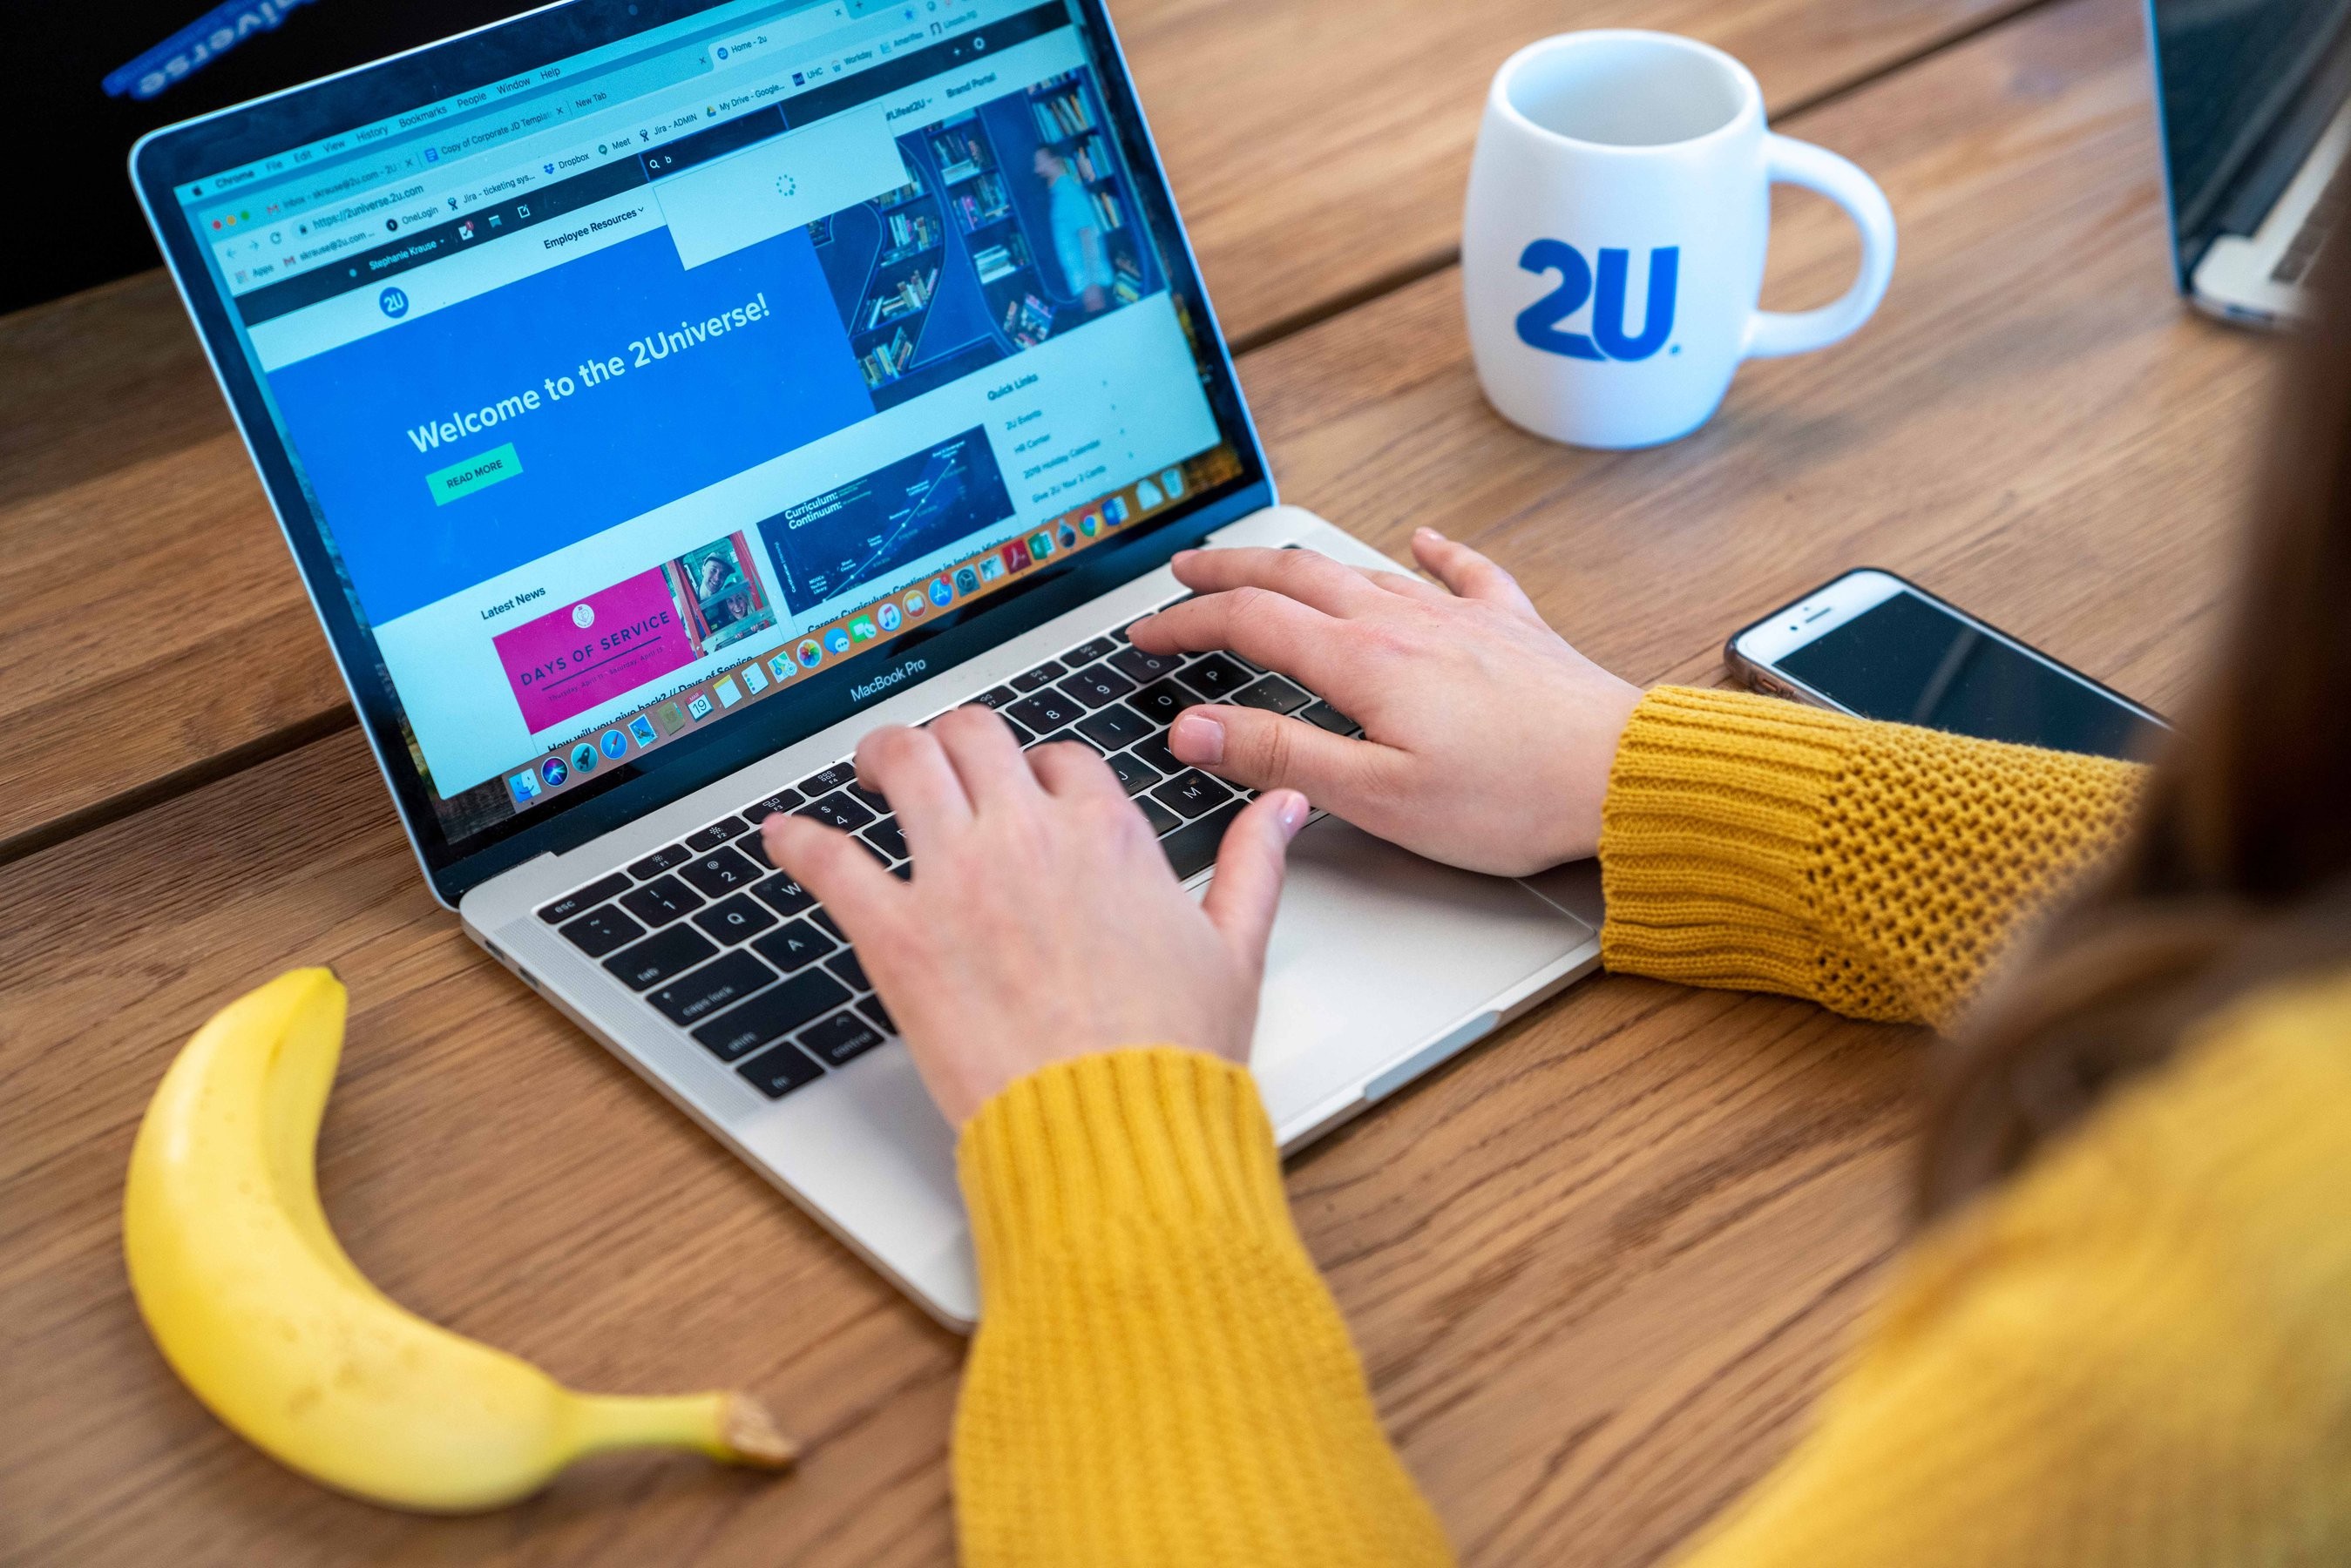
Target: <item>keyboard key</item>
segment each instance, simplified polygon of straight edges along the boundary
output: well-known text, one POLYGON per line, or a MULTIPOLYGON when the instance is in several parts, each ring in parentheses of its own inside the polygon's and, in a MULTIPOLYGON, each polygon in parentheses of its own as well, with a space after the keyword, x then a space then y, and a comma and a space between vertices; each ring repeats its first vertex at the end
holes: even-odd
POLYGON ((659 929, 686 915, 705 902, 702 896, 673 876, 664 875, 621 896, 620 904, 649 927, 659 929))
POLYGON ((801 795, 811 799, 829 794, 852 782, 855 776, 853 763, 844 761, 821 770, 800 781, 797 787, 801 795))
POLYGON ((1050 660, 1013 678, 1009 683, 1017 692, 1024 693, 1032 692, 1067 673, 1066 667, 1057 660, 1050 660))
POLYGON ((1175 673, 1184 660, 1181 654, 1154 655, 1129 645, 1110 656, 1109 664, 1139 684, 1147 684, 1175 673))
POLYGON ((886 813, 888 808, 885 797, 878 793, 868 789, 852 780, 845 788, 846 793, 857 801, 878 814, 886 813))
POLYGON ((729 816, 687 836, 684 842, 688 849, 697 854, 705 853, 728 842, 744 832, 747 826, 740 818, 729 816))
POLYGON ((641 991, 675 976, 717 952, 717 949, 705 936, 690 927, 675 927, 605 959, 604 967, 630 989, 641 991))
POLYGON ((1159 782, 1163 775, 1129 753, 1121 753, 1110 757, 1109 762, 1126 794, 1132 796, 1159 782))
POLYGON ((1207 815, 1189 823, 1160 840, 1178 880, 1186 880, 1214 864, 1226 830, 1245 806, 1245 801, 1234 800, 1207 815))
POLYGON ((1123 703, 1103 709, 1088 716, 1076 725, 1076 732, 1107 751, 1116 752, 1154 733, 1154 728, 1149 722, 1123 703))
POLYGON ((1076 699, 1090 708, 1099 708, 1136 690, 1136 683, 1104 663, 1092 667, 1057 683, 1055 689, 1076 699))
POLYGON ((771 991, 698 1025, 690 1032, 695 1039, 724 1062, 733 1063, 757 1049, 780 1037, 781 1032, 770 1028, 762 1013, 767 997, 776 994, 771 991))
POLYGON ((1229 696, 1256 678, 1251 670, 1222 654, 1211 654, 1181 670, 1177 677, 1181 682, 1205 696, 1212 699, 1229 696))
POLYGON ((859 837, 852 840, 861 848, 874 858, 877 864, 886 869, 893 862, 885 851, 859 837))
POLYGON ((1153 797, 1186 818, 1201 816, 1230 798, 1233 792, 1220 782, 1195 770, 1187 770, 1152 791, 1153 797))
POLYGON ((1070 668, 1075 670, 1103 658, 1113 652, 1117 644, 1108 636, 1092 639, 1071 649, 1062 656, 1062 661, 1070 668))
POLYGON ((1084 715, 1085 708, 1081 701, 1056 690, 1048 690, 1014 704, 1007 712, 1039 736, 1049 735, 1072 723, 1084 715))
POLYGON ((1187 765, 1176 758, 1167 744, 1165 733, 1156 733, 1133 746, 1132 753, 1148 764, 1165 774, 1180 774, 1187 765))
POLYGON ((763 872, 776 869, 766 849, 763 832, 755 829, 735 841, 734 847, 753 861, 763 872))
POLYGON ((1314 701, 1310 693, 1280 676, 1268 675, 1236 693, 1231 700, 1235 704, 1285 714, 1292 713, 1314 701))
POLYGON ((1323 730, 1342 735, 1352 735, 1360 729, 1355 722, 1325 701, 1315 701, 1296 715, 1323 730))
POLYGON ((1155 836, 1164 836, 1182 826, 1182 819, 1176 814, 1145 794, 1134 796, 1134 803, 1142 811, 1155 836))
POLYGON ((780 1038, 849 1003, 851 993, 831 976, 814 970, 768 989, 725 1016, 722 1022, 733 1023, 742 1031, 759 1033, 762 1041, 780 1038))
POLYGON ((767 878, 751 889, 756 896, 782 916, 791 916, 810 906, 815 898, 800 884, 788 875, 779 874, 767 878))
POLYGON ((796 815, 814 818, 848 832, 852 832, 875 820, 876 814, 845 793, 831 793, 800 809, 796 815))
POLYGON ((747 824, 756 826, 768 815, 792 810, 804 803, 804 797, 797 789, 787 787, 746 806, 740 814, 747 824))
POLYGON ((854 990, 862 992, 872 990, 871 984, 853 950, 845 950, 827 961, 824 967, 854 990))
POLYGON ((778 978, 774 971, 747 951, 735 950, 649 994, 646 1000, 675 1023, 687 1026, 708 1017, 774 982, 778 978))
POLYGON ((778 917, 746 893, 737 893, 692 917, 694 924, 723 945, 735 945, 777 924, 778 917))
POLYGON ((766 874, 765 870, 736 849, 722 846, 680 869, 679 875, 707 898, 716 898, 738 889, 748 888, 766 874))
POLYGON ((846 941, 845 937, 837 924, 826 910, 820 908, 810 910, 809 919, 828 934, 838 940, 846 941))
POLYGON ((893 860, 906 859, 909 854, 903 833, 894 816, 888 816, 868 826, 861 835, 869 844, 882 850, 893 860))
POLYGON ((837 1012, 803 1033, 799 1038, 802 1046, 828 1064, 837 1067, 884 1043, 883 1034, 870 1023, 851 1012, 837 1012))
POLYGON ((1083 746, 1099 753, 1102 751, 1102 747, 1086 739, 1078 729, 1072 728, 1061 731, 1024 746, 1024 750, 1032 751, 1042 745, 1060 743, 1070 743, 1083 746))
POLYGON ((754 950, 786 974, 793 973, 823 956, 836 950, 838 943, 807 919, 793 919, 778 930, 759 938, 752 945, 754 950))
POLYGON ((893 1020, 878 996, 870 995, 859 1000, 854 1008, 888 1034, 899 1033, 893 1020))
POLYGON ((1127 704, 1159 727, 1165 727, 1187 708, 1198 705, 1200 699, 1171 679, 1158 681, 1127 696, 1127 704))
POLYGON ((551 925, 559 925, 577 915, 616 896, 628 888, 630 882, 627 877, 615 873, 569 894, 537 911, 539 919, 551 925))
POLYGON ((783 1044, 737 1066, 737 1071, 768 1098, 777 1099, 823 1076, 823 1070, 807 1054, 792 1044, 783 1044))
POLYGON ((671 870, 694 857, 682 843, 669 846, 631 865, 629 870, 631 875, 639 880, 649 880, 665 871, 671 870))
POLYGON ((579 918, 560 928, 560 933, 590 958, 601 958, 645 934, 645 928, 617 907, 605 906, 579 918))
POLYGON ((1010 685, 1001 685, 971 699, 971 702, 992 710, 1000 711, 1016 700, 1019 695, 1010 685))
POLYGON ((912 862, 901 862, 890 867, 891 875, 903 881, 911 881, 913 874, 912 862))
POLYGON ((1018 742, 1025 746, 1035 739, 1035 732, 1018 721, 1013 719, 1008 714, 998 714, 1018 742))

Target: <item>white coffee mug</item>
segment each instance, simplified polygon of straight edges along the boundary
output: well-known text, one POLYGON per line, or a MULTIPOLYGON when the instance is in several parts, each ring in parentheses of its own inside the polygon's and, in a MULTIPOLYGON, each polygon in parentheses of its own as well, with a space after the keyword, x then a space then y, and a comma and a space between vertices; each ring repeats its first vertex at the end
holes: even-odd
POLYGON ((1520 49, 1498 72, 1489 93, 1471 172, 1462 245, 1462 271, 1471 348, 1485 392, 1503 416, 1535 433, 1580 446, 1621 450, 1672 441, 1702 426, 1719 404, 1741 359, 1823 348, 1855 331, 1879 306, 1893 272, 1896 235, 1890 208, 1876 183, 1851 162, 1823 149, 1768 132, 1759 85, 1739 60, 1709 46, 1668 34, 1613 29, 1561 35, 1520 49), (1758 310, 1771 219, 1769 188, 1775 180, 1810 187, 1841 204, 1860 230, 1863 250, 1858 279, 1835 304, 1795 315, 1758 310))

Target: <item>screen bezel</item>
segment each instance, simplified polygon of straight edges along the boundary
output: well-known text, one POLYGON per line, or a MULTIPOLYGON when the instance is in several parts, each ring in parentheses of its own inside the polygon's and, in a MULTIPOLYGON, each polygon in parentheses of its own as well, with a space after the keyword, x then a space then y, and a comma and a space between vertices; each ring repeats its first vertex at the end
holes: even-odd
POLYGON ((950 616, 874 652, 811 675, 794 693, 751 705, 703 734, 663 747, 655 765, 629 764, 545 807, 521 812, 455 844, 447 836, 428 786, 413 763, 370 631, 360 625, 194 234, 173 192, 185 182, 719 7, 727 0, 559 0, 559 4, 147 134, 131 151, 131 180, 287 542, 399 814, 436 898, 453 908, 468 888, 540 854, 561 853, 849 718, 860 705, 851 690, 919 656, 929 680, 1164 564, 1176 552, 1277 499, 1265 457, 1103 0, 1067 0, 1091 35, 1104 109, 1134 177, 1134 195, 1195 333, 1206 391, 1221 435, 1241 460, 1239 475, 1195 494, 1118 543, 1087 551, 997 594, 968 616, 950 616))
POLYGON ((1900 593, 1908 592, 1985 637, 2168 732, 2172 727, 2162 715, 1989 624, 1898 574, 1880 568, 1858 568, 1738 630, 1726 644, 1734 668, 1742 663, 1769 675, 1773 691, 1844 714, 1854 711, 1785 669, 1782 660, 1900 593))

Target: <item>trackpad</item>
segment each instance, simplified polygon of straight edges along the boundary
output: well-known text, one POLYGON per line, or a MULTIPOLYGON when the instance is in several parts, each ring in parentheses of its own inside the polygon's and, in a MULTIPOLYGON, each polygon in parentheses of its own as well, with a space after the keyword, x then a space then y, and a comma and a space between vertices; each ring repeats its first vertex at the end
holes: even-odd
POLYGON ((1285 1139, 1322 1118, 1322 1108, 1414 1050, 1454 1029, 1488 1004, 1593 940, 1592 929, 1510 879, 1458 871, 1415 856, 1327 816, 1306 828, 1290 847, 1288 878, 1270 944, 1251 1065, 1279 1133, 1285 1139))

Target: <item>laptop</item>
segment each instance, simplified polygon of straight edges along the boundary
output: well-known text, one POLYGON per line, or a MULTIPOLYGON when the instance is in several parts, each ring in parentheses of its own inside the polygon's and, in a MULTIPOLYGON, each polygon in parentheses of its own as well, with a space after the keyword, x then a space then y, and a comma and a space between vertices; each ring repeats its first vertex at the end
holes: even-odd
POLYGON ((2351 190, 2351 0, 2148 0, 2147 17, 2179 286, 2199 307, 2223 319, 2269 326, 2285 325, 2310 313, 2308 281, 2318 254, 2335 239, 2351 190))
MULTIPOLYGON (((1242 796, 1169 754, 1167 722, 1191 702, 1245 703, 1348 734, 1353 723, 1311 691, 1226 653, 1164 659, 1132 647, 1123 628, 1183 595, 1165 563, 1186 546, 1310 547, 1367 566, 1385 559, 1312 514, 1280 504, 1102 0, 575 0, 146 136, 131 156, 134 182, 266 485, 427 879, 472 939, 946 1324, 969 1326, 978 1301, 951 1137, 840 927, 759 848, 764 816, 803 812, 849 831, 901 876, 914 874, 887 802, 860 787, 849 760, 862 732, 982 702, 1031 744, 1074 739, 1105 754, 1186 882, 1201 886, 1242 796)), ((1285 1148, 1327 1132, 1596 965, 1599 896, 1590 866, 1518 882, 1441 868, 1322 815, 1300 835, 1272 941, 1251 1067, 1285 1148)))

